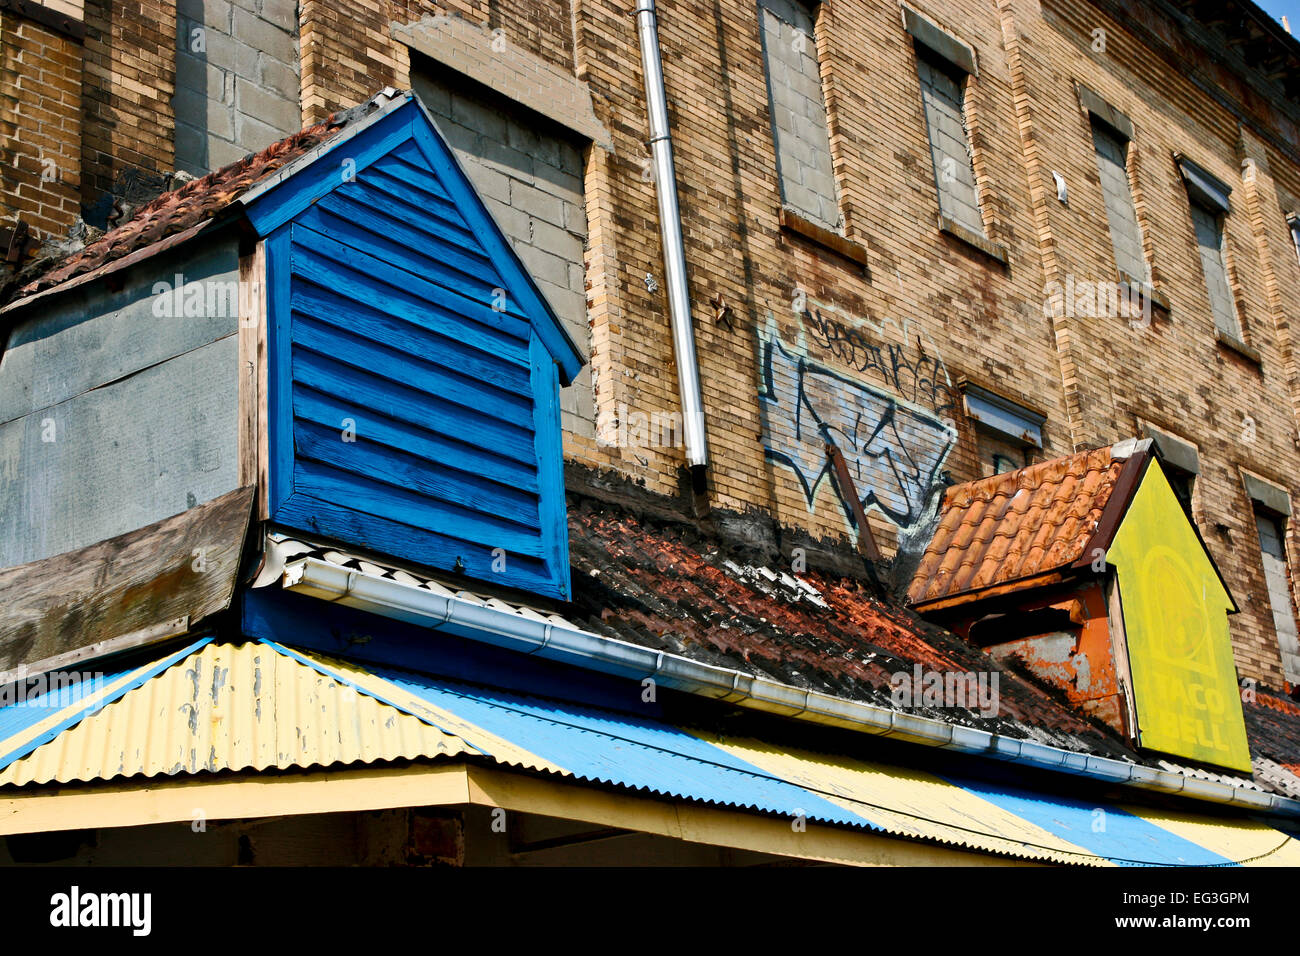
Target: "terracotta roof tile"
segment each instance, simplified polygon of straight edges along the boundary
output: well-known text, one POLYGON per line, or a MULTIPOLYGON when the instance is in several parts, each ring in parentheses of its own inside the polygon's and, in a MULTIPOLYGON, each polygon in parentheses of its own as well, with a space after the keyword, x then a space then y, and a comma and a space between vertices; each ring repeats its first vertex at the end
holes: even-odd
POLYGON ((945 495, 937 529, 920 562, 909 591, 911 603, 923 603, 1060 569, 1080 558, 1093 536, 1125 462, 1108 447, 1079 453, 950 488, 945 495))
POLYGON ((1263 757, 1274 761, 1296 774, 1300 774, 1300 704, 1280 694, 1258 686, 1252 700, 1248 695, 1242 704, 1252 753, 1256 758, 1263 757))

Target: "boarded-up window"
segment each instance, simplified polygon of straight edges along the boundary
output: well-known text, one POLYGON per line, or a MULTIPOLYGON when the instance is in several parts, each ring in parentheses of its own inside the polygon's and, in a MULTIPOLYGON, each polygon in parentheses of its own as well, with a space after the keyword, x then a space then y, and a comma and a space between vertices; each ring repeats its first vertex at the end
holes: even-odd
POLYGON ((1130 186, 1127 165, 1128 143, 1094 118, 1092 129, 1096 158, 1117 268, 1136 280, 1148 281, 1147 265, 1143 253, 1143 241, 1130 186))
POLYGON ((1257 509, 1255 514, 1263 560, 1265 579, 1286 680, 1291 683, 1300 683, 1300 640, 1292 602, 1282 523, 1270 513, 1257 509))
POLYGON ((1223 247, 1223 235, 1221 215, 1193 200, 1191 204, 1191 213, 1211 307, 1217 330, 1238 340, 1241 335, 1236 310, 1228 278, 1223 247))
POLYGON ((827 116, 816 49, 813 12, 799 0, 761 0, 763 46, 782 199, 786 206, 803 216, 834 231, 840 228, 840 215, 832 163, 827 116))
MULTIPOLYGON (((559 126, 540 117, 524 107, 428 60, 419 60, 412 76, 414 89, 452 145, 475 186, 574 341, 589 350, 584 267, 584 250, 587 227, 583 181, 584 165, 582 142, 559 126)), ((595 436, 596 412, 589 364, 568 388, 560 390, 563 430, 589 439, 595 436)))
POLYGON ((979 209, 970 145, 964 117, 964 92, 965 76, 945 63, 923 54, 919 46, 917 64, 931 148, 941 215, 983 236, 984 228, 979 209))

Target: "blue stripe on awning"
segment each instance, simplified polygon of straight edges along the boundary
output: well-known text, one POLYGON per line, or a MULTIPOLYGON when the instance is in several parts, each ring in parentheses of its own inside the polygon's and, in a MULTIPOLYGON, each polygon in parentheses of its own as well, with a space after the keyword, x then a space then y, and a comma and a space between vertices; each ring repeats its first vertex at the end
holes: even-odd
MULTIPOLYGON (((876 828, 871 822, 798 785, 787 782, 679 728, 658 721, 567 703, 555 702, 499 690, 369 665, 364 670, 498 737, 510 740, 579 778, 692 799, 839 824, 876 828)), ((489 756, 494 756, 489 741, 469 739, 469 743, 489 756)), ((322 663, 277 645, 273 646, 315 667, 322 663)), ((325 672, 347 682, 348 678, 326 665, 325 672)), ((400 698, 389 696, 385 702, 401 706, 400 698)), ((367 693, 371 688, 353 684, 367 693)))
MULTIPOLYGON (((752 763, 741 739, 710 741, 697 732, 655 719, 378 666, 325 659, 273 644, 278 649, 402 708, 402 696, 427 703, 426 721, 441 713, 460 721, 454 730, 484 754, 507 764, 564 771, 578 778, 688 799, 894 833, 901 830, 874 820, 866 773, 890 773, 889 767, 791 750, 784 761, 752 763), (852 770, 856 762, 863 772, 861 812, 853 812, 854 794, 841 791, 847 779, 833 770, 837 765, 852 770), (792 761, 802 772, 782 772, 779 767, 792 761)), ((1108 862, 1120 865, 1187 866, 1232 866, 1236 862, 1114 804, 1098 804, 1063 795, 1038 793, 1015 786, 938 773, 934 782, 1023 821, 1018 852, 1061 862, 1108 862)), ((935 794, 921 799, 918 783, 916 799, 906 798, 891 810, 905 816, 919 808, 911 823, 941 842, 953 842, 953 828, 969 835, 960 841, 1006 853, 1008 834, 991 832, 993 823, 979 819, 979 805, 935 794)), ((901 781, 918 775, 897 767, 892 774, 901 781)), ((641 686, 631 683, 629 693, 639 692, 641 686)))
POLYGON ((1000 806, 1058 836, 1121 865, 1190 866, 1212 866, 1235 865, 1232 861, 1115 806, 1077 800, 1067 796, 1053 795, 1049 798, 1014 786, 964 779, 944 774, 945 779, 1000 806))
MULTIPOLYGON (((458 759, 466 753, 510 766, 685 800, 885 833, 1044 862, 1133 865, 1224 866, 1240 860, 1291 861, 1282 833, 1238 815, 1209 816, 1192 812, 1117 806, 1022 789, 1014 766, 995 782, 842 756, 673 725, 663 719, 321 656, 262 641, 269 648, 459 739, 458 759)), ((137 691, 149 719, 132 721, 130 734, 115 733, 117 747, 154 747, 146 767, 171 766, 162 757, 177 723, 188 720, 183 708, 156 708, 146 682, 168 668, 181 680, 195 667, 186 657, 210 642, 208 638, 133 669, 118 669, 93 688, 64 687, 0 711, 0 768, 32 752, 109 703, 137 691)), ((224 726, 235 729, 267 703, 292 709, 301 705, 289 689, 257 690, 255 677, 233 683, 219 703, 224 726)), ((121 771, 123 757, 112 750, 86 760, 87 747, 70 743, 66 753, 42 750, 45 761, 76 760, 43 779, 108 780, 121 771)), ((445 758, 447 747, 424 745, 399 751, 409 757, 445 758)), ((341 697, 313 701, 337 721, 348 716, 341 697)), ((641 685, 629 682, 629 709, 636 708, 641 685)))

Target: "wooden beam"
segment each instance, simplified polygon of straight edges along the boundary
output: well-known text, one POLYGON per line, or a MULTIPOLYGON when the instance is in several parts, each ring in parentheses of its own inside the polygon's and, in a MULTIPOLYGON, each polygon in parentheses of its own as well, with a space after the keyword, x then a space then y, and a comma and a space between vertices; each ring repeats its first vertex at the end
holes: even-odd
POLYGON ((181 617, 193 624, 228 607, 233 596, 253 499, 253 488, 241 488, 155 524, 80 549, 0 571, 0 670, 8 671, 40 661, 82 659, 78 653, 104 641, 115 650, 167 640, 181 617))
POLYGON ((27 662, 18 670, 0 673, 0 687, 19 680, 53 672, 69 670, 86 661, 100 659, 127 650, 186 634, 190 628, 188 615, 167 621, 120 636, 96 642, 85 647, 33 662, 27 662))
POLYGON ((473 765, 467 768, 471 803, 589 823, 598 826, 648 833, 689 842, 747 850, 804 860, 862 866, 934 865, 1035 865, 982 853, 931 845, 915 840, 809 822, 803 830, 796 830, 787 818, 603 788, 567 781, 563 783, 531 774, 473 765))
POLYGON ((267 356, 266 259, 264 242, 258 240, 251 253, 239 259, 239 329, 238 336, 239 396, 238 479, 240 486, 256 486, 257 521, 269 518, 267 491, 268 460, 267 411, 267 356))
POLYGON ((859 549, 869 561, 876 562, 882 558, 869 525, 859 496, 849 474, 847 465, 839 448, 832 443, 826 443, 826 452, 832 464, 840 495, 849 505, 857 527, 859 549))
POLYGON ((863 866, 930 865, 1030 865, 1034 863, 871 832, 810 822, 797 831, 789 819, 732 808, 705 806, 670 798, 632 793, 517 771, 468 765, 459 761, 401 767, 375 766, 276 773, 197 774, 189 777, 23 788, 0 799, 0 835, 86 828, 112 828, 193 821, 198 811, 206 821, 432 806, 475 805, 546 816, 708 845, 743 849, 796 859, 863 866))

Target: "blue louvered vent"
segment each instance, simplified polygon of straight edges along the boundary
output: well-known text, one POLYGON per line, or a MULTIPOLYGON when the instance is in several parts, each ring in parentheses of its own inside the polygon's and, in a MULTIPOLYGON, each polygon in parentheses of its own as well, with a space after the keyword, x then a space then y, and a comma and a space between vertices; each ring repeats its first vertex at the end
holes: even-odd
MULTIPOLYGON (((376 153, 326 191, 315 187, 309 203, 276 226, 267 239, 270 297, 271 523, 456 574, 560 598, 568 597, 567 533, 563 496, 557 360, 541 333, 554 337, 554 319, 418 104, 412 104, 408 139, 381 127, 367 132, 380 146, 354 141, 352 153, 376 153)), ((291 188, 298 173, 279 188, 291 188)))

